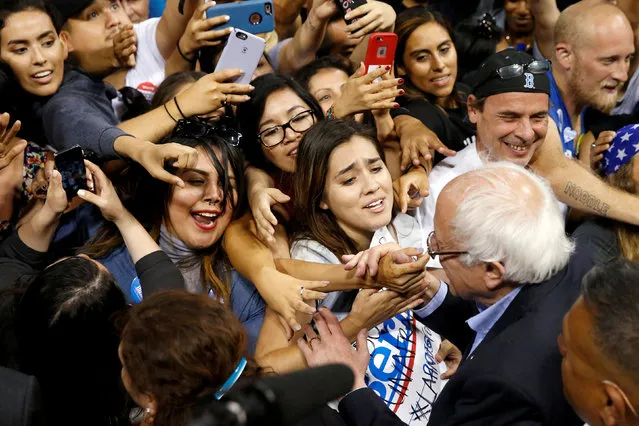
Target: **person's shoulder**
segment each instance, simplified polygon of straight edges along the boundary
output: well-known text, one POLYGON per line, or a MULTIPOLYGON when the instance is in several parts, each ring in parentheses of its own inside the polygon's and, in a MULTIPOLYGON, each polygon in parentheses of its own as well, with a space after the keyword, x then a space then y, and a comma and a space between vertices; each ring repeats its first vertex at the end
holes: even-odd
POLYGON ((393 218, 392 225, 396 233, 399 246, 403 248, 411 247, 418 248, 424 248, 423 245, 424 237, 423 239, 420 225, 417 219, 409 214, 399 213, 393 218))
POLYGON ((153 17, 155 18, 150 18, 143 21, 135 24, 133 25, 134 31, 138 34, 143 32, 151 28, 157 27, 159 23, 161 18, 159 17, 153 17))
POLYGON ((481 166, 481 160, 477 152, 475 143, 471 143, 463 149, 457 152, 455 156, 446 157, 434 167, 429 176, 429 182, 432 186, 433 182, 439 182, 444 181, 444 185, 455 177, 461 174, 481 166))
POLYGON ((298 260, 302 260, 311 262, 336 264, 341 263, 337 257, 326 247, 317 241, 312 239, 300 239, 293 242, 290 249, 291 258, 298 260))

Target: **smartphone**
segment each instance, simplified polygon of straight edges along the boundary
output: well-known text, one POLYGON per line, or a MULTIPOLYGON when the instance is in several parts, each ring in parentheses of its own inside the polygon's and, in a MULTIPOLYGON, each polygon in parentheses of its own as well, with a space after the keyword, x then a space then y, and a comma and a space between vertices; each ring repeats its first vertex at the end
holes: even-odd
POLYGON ((67 199, 70 200, 75 197, 80 189, 87 190, 86 170, 84 162, 84 155, 81 147, 76 145, 68 149, 55 154, 55 167, 61 173, 63 187, 67 195, 67 199))
POLYGON ((206 11, 207 18, 223 15, 230 15, 230 19, 227 23, 215 28, 220 29, 231 27, 238 29, 254 34, 270 32, 274 30, 275 26, 273 11, 274 11, 272 0, 250 0, 233 3, 229 3, 217 5, 210 8, 206 11))
MULTIPOLYGON (((354 9, 367 3, 367 0, 335 0, 340 10, 342 15, 346 15, 346 14, 354 9)), ((347 24, 349 24, 354 20, 345 20, 347 24)))
POLYGON ((393 33, 387 32, 385 33, 374 33, 370 35, 368 42, 366 55, 364 63, 366 68, 366 74, 381 67, 393 66, 394 60, 398 37, 393 33))
POLYGON ((237 68, 241 69, 245 72, 233 82, 240 84, 249 84, 264 52, 265 46, 265 40, 250 33, 234 28, 229 36, 228 40, 216 65, 214 72, 220 71, 224 69, 237 68))

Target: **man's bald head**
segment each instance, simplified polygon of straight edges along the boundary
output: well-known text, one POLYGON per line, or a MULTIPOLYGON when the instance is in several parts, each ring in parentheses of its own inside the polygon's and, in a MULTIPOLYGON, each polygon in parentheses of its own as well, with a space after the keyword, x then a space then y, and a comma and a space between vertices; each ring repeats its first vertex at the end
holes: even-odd
POLYGON ((633 30, 625 14, 616 6, 609 3, 603 3, 591 1, 581 1, 565 9, 561 14, 555 26, 554 37, 555 44, 562 43, 566 43, 571 45, 575 48, 589 42, 603 32, 611 31, 626 32, 631 35, 633 30))

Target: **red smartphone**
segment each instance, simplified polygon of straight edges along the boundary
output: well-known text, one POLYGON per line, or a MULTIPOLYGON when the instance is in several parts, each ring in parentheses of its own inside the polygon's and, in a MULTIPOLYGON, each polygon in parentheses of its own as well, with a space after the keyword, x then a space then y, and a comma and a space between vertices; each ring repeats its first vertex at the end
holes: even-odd
POLYGON ((393 66, 398 37, 395 33, 385 32, 383 33, 374 33, 369 36, 367 51, 364 63, 366 68, 366 74, 381 67, 393 66))

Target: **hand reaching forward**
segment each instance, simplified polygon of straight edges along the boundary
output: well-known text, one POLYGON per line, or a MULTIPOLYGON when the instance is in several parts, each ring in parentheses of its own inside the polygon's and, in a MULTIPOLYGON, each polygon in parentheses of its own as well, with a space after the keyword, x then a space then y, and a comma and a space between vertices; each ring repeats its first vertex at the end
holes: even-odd
POLYGON ((16 136, 21 127, 21 121, 16 121, 9 129, 8 126, 10 121, 10 117, 8 113, 3 113, 0 117, 0 171, 10 164, 16 156, 23 152, 26 147, 27 143, 25 140, 16 140, 16 136))
POLYGON ((298 339, 298 344, 309 366, 313 367, 340 363, 350 367, 355 377, 353 390, 365 387, 364 377, 370 360, 366 337, 367 329, 360 330, 356 338, 357 348, 353 347, 344 333, 336 316, 323 306, 314 316, 314 319, 319 335, 308 325, 304 325, 305 339, 298 339))
POLYGON ((85 165, 90 173, 90 178, 94 189, 94 193, 84 190, 78 190, 78 197, 97 206, 100 210, 104 218, 109 221, 116 222, 124 217, 126 211, 111 182, 104 173, 98 166, 85 159, 85 165))

